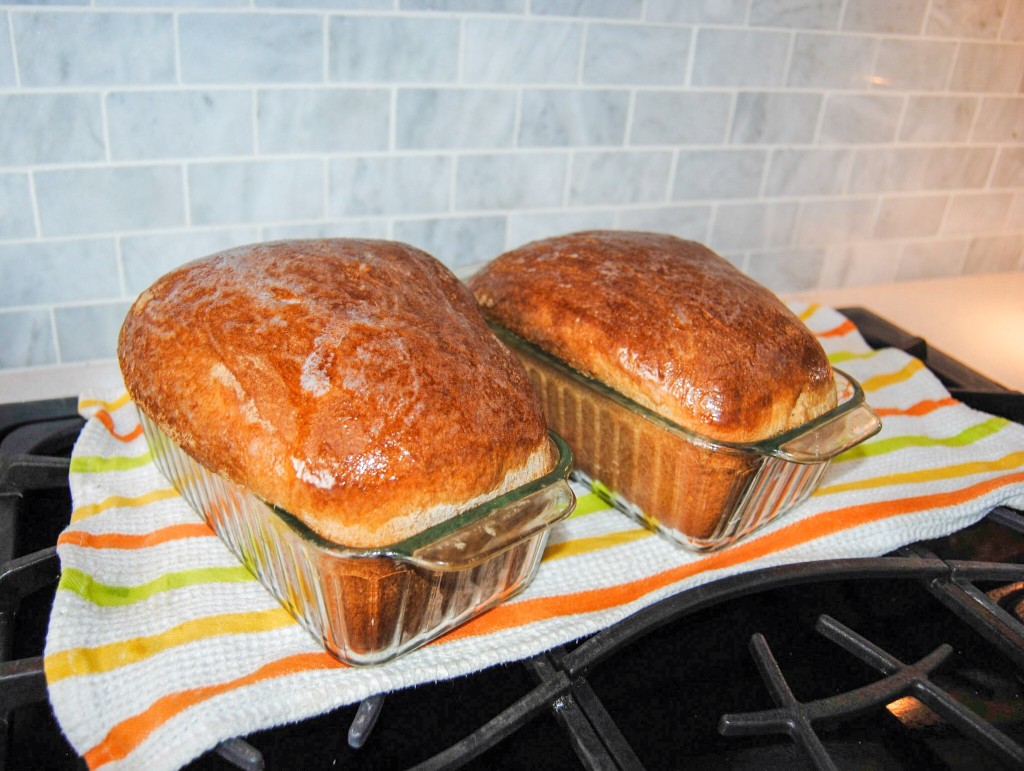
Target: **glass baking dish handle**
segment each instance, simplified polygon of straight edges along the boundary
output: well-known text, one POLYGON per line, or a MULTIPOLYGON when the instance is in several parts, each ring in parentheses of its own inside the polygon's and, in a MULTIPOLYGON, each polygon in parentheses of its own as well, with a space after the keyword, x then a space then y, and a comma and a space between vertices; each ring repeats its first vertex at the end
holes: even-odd
POLYGON ((816 426, 810 431, 801 434, 783 443, 771 454, 788 461, 805 464, 826 462, 879 432, 881 428, 881 419, 870 406, 862 401, 852 405, 846 410, 841 411, 816 426))
POLYGON ((535 536, 570 515, 575 507, 575 494, 563 478, 512 503, 499 506, 492 513, 414 551, 409 556, 410 561, 435 570, 461 570, 489 560, 502 552, 535 536))

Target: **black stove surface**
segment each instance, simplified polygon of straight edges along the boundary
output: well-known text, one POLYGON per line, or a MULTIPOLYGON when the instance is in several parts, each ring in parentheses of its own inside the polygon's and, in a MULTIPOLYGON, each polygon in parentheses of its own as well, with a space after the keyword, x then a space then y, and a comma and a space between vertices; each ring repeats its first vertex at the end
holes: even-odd
MULTIPOLYGON (((1024 515, 1003 507, 967 530, 875 559, 825 561, 752 572, 681 593, 585 640, 521 662, 386 695, 305 721, 231 740, 190 764, 190 769, 321 768, 525 768, 878 769, 1024 768, 1024 524, 1024 515)), ((66 462, 81 425, 74 399, 0 405, 0 730, 0 768, 81 768, 82 762, 64 740, 48 706, 41 660, 48 616, 59 573, 54 544, 71 517, 66 462)), ((1024 422, 1023 399, 864 310, 844 309, 871 344, 896 346, 924 360, 958 399, 986 411, 1024 422)))

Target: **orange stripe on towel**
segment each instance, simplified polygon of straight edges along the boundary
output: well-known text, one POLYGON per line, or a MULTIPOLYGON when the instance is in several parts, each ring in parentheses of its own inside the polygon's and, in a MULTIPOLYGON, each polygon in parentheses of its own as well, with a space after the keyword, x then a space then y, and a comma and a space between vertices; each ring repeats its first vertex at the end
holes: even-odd
POLYGON ((833 337, 840 337, 857 330, 853 322, 847 319, 838 326, 832 329, 823 331, 815 332, 815 336, 824 338, 833 337))
POLYGON ((944 407, 956 405, 958 403, 956 399, 949 397, 937 400, 924 400, 906 408, 875 408, 876 413, 881 417, 892 416, 921 416, 927 414, 944 407))
POLYGON ((155 730, 172 718, 191 706, 232 690, 275 678, 312 670, 339 668, 345 666, 325 652, 297 654, 274 661, 244 676, 218 684, 194 688, 169 694, 157 700, 147 709, 115 725, 103 740, 84 754, 84 758, 90 768, 96 768, 105 764, 125 758, 155 730))
POLYGON ((214 536, 213 531, 203 522, 177 524, 143 534, 113 533, 103 533, 95 534, 82 531, 65 531, 58 539, 57 545, 74 545, 87 548, 132 550, 145 548, 176 540, 188 538, 214 536))
POLYGON ((112 436, 122 442, 127 443, 132 441, 136 438, 141 435, 143 430, 141 424, 137 424, 133 430, 126 434, 118 433, 116 429, 112 418, 106 410, 101 408, 95 413, 95 417, 104 425, 112 436))

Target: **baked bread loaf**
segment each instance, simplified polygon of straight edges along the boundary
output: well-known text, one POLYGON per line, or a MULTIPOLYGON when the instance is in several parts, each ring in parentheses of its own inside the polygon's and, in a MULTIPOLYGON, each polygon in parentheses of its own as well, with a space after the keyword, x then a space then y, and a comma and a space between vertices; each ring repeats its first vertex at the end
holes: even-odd
MULTIPOLYGON (((682 428, 719 442, 746 443, 763 440, 804 424, 836 406, 835 378, 825 353, 813 335, 775 295, 704 246, 667 235, 621 231, 591 231, 536 241, 500 255, 468 282, 486 316, 553 357, 682 428)), ((572 445, 578 467, 642 508, 643 516, 698 546, 714 542, 762 460, 755 456, 709 451, 678 440, 626 410, 614 412, 587 390, 526 358, 526 362, 552 427, 572 445)))
POLYGON ((397 542, 549 471, 554 461, 539 403, 519 363, 492 335, 470 293, 439 261, 412 246, 386 241, 337 239, 284 241, 235 248, 190 263, 160 278, 138 298, 124 321, 117 348, 121 369, 131 398, 170 438, 199 463, 294 515, 320 536, 345 546, 372 547, 397 542))
POLYGON ((808 421, 836 404, 834 378, 825 353, 811 333, 776 296, 704 246, 667 235, 616 231, 583 232, 534 242, 500 256, 470 280, 470 286, 488 316, 577 369, 682 426, 715 439, 745 442, 766 438, 808 421))

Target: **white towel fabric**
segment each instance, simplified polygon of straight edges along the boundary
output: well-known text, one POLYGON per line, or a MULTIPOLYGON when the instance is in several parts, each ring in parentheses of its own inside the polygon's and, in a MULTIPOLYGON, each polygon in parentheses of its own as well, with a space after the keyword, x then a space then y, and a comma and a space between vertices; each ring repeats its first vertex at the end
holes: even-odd
POLYGON ((644 530, 579 487, 578 512, 554 529, 537 577, 523 593, 429 645, 385 665, 347 668, 326 654, 239 563, 164 480, 151 462, 134 407, 124 394, 83 395, 79 407, 88 421, 73 452, 70 480, 74 508, 72 522, 57 543, 62 569, 45 648, 45 666, 52 707, 69 741, 93 768, 176 769, 227 738, 316 715, 374 694, 456 676, 534 654, 593 633, 666 596, 742 571, 811 560, 877 556, 914 541, 942 536, 972 524, 997 504, 1024 509, 1024 427, 978 412, 952 400, 942 384, 916 360, 896 350, 872 351, 846 319, 829 308, 795 302, 792 307, 818 336, 835 364, 858 380, 883 420, 883 432, 833 462, 816 494, 787 515, 730 548, 708 555, 694 554, 644 530))

